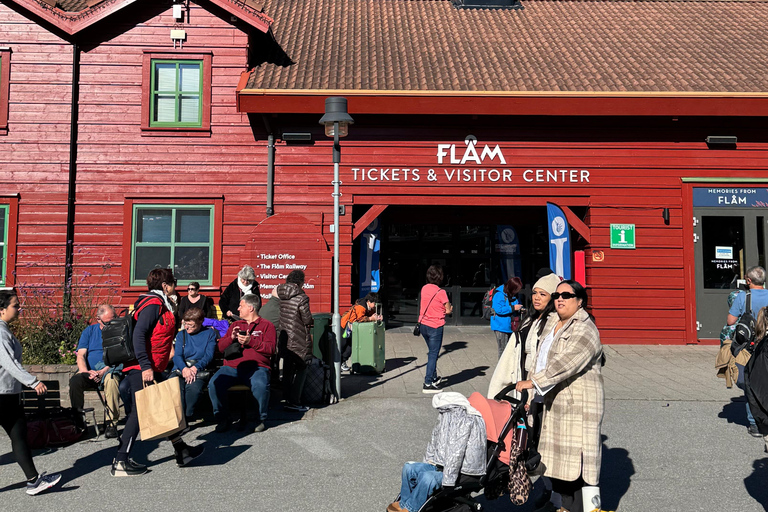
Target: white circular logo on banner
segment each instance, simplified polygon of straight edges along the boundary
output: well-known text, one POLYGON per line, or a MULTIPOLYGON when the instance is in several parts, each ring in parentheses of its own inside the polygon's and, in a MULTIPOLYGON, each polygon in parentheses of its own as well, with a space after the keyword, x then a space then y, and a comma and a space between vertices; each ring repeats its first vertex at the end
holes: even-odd
POLYGON ((501 235, 501 239, 503 243, 513 243, 516 237, 515 234, 514 230, 510 228, 506 228, 502 230, 501 235))
POLYGON ((565 220, 560 216, 558 216, 553 219, 551 227, 553 232, 555 236, 560 236, 564 233, 565 229, 565 220))

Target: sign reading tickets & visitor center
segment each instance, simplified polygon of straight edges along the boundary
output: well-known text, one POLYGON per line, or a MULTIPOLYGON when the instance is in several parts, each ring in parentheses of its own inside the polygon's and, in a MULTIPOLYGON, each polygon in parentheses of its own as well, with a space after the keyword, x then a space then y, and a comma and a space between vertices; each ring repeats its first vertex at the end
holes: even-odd
POLYGON ((635 224, 610 224, 610 247, 613 249, 635 249, 635 224))

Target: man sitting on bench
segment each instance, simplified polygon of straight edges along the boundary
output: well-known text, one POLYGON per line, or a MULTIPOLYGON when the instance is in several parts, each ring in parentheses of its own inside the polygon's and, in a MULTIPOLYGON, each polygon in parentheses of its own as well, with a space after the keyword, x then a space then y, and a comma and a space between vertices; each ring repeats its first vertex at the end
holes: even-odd
POLYGON ((227 395, 229 388, 237 384, 248 385, 258 404, 259 422, 252 430, 259 433, 265 429, 264 421, 267 417, 270 392, 271 357, 275 353, 276 343, 276 333, 274 324, 259 316, 261 301, 258 296, 248 293, 242 297, 238 311, 241 319, 231 324, 225 336, 218 341, 218 350, 224 354, 224 364, 211 379, 208 389, 216 422, 216 432, 223 432, 229 429, 231 425, 227 404, 227 395))
MULTIPOLYGON (((82 411, 84 404, 84 391, 89 390, 97 390, 103 381, 106 405, 105 416, 105 438, 117 438, 117 422, 119 418, 119 378, 114 376, 110 367, 104 365, 101 330, 104 325, 115 317, 115 310, 110 304, 102 304, 98 308, 96 316, 97 322, 86 328, 81 335, 77 348, 77 360, 78 372, 71 379, 69 384, 71 405, 75 410, 82 411)), ((85 428, 84 415, 76 415, 76 421, 80 422, 80 427, 85 428)))

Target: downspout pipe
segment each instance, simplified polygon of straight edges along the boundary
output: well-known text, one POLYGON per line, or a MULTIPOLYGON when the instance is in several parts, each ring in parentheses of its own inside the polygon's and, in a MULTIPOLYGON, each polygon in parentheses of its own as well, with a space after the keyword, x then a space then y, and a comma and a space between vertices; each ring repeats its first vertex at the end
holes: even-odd
POLYGON ((262 113, 262 119, 268 136, 267 139, 267 147, 268 151, 267 156, 267 197, 266 214, 268 218, 274 215, 274 171, 275 149, 275 140, 271 125, 267 116, 262 113))
POLYGON ((274 215, 274 169, 275 147, 274 135, 270 133, 268 137, 267 172, 267 200, 266 213, 268 217, 274 215))
POLYGON ((73 43, 72 80, 70 142, 67 205, 66 238, 63 307, 64 316, 69 314, 71 305, 73 261, 73 251, 75 219, 76 180, 77 172, 77 141, 78 137, 80 55, 80 49, 78 43, 73 43))

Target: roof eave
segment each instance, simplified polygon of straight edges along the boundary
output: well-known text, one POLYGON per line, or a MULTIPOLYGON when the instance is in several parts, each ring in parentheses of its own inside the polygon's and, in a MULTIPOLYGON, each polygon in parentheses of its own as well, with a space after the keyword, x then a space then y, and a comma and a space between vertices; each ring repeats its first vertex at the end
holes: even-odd
POLYGON ((246 113, 302 113, 323 114, 325 97, 334 96, 348 97, 350 114, 429 115, 501 115, 590 116, 704 116, 768 117, 768 93, 694 92, 611 92, 575 91, 553 92, 523 91, 456 91, 368 90, 335 89, 321 90, 277 89, 247 89, 246 81, 241 79, 237 92, 238 111, 246 113))
POLYGON ((56 8, 46 8, 34 0, 12 0, 18 5, 41 18, 69 35, 73 35, 94 24, 115 12, 137 1, 137 0, 107 0, 84 11, 73 13, 66 12, 56 8))
MULTIPOLYGON (((13 2, 69 35, 73 35, 95 24, 108 16, 137 1, 138 0, 106 0, 88 9, 75 13, 69 13, 57 8, 45 7, 34 0, 12 0, 13 2)), ((209 0, 214 4, 259 30, 266 33, 274 20, 262 12, 237 6, 230 0, 209 0)))

